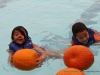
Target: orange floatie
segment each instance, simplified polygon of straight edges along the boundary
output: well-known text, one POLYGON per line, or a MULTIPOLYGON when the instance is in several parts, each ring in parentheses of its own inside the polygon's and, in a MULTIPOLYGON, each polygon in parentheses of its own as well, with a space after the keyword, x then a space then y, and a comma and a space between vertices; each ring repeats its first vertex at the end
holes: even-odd
POLYGON ((68 67, 76 68, 80 70, 85 70, 89 68, 93 63, 94 61, 94 57, 93 53, 89 50, 90 49, 86 47, 81 45, 75 45, 73 46, 72 46, 67 49, 66 50, 64 54, 64 57, 63 57, 65 65, 68 67))
POLYGON ((56 75, 87 75, 85 73, 75 68, 67 68, 63 69, 59 71, 58 71, 56 75))
POLYGON ((37 52, 32 49, 21 49, 16 52, 15 53, 13 56, 13 60, 12 58, 13 62, 13 64, 17 69, 24 70, 31 70, 37 67, 36 62, 36 60, 39 56, 37 52))

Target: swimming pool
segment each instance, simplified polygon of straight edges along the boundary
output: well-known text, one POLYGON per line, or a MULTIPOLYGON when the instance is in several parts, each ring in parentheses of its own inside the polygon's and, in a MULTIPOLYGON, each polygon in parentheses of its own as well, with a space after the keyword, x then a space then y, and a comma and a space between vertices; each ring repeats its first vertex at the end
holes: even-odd
MULTIPOLYGON (((100 24, 99 18, 100 20, 100 0, 0 0, 0 35, 1 33, 0 40, 1 40, 0 43, 0 62, 1 62, 0 66, 1 74, 4 75, 41 75, 55 75, 57 71, 58 71, 63 68, 65 68, 65 66, 62 59, 50 59, 43 64, 42 67, 36 69, 31 71, 21 71, 9 66, 7 62, 8 54, 6 51, 8 48, 8 44, 10 43, 11 39, 11 32, 14 27, 20 25, 24 26, 28 31, 29 32, 29 36, 31 37, 33 42, 41 46, 42 45, 43 45, 51 49, 58 50, 60 50, 70 45, 69 40, 70 42, 71 36, 71 28, 72 24, 78 21, 84 22, 87 26, 98 30, 99 32, 100 24)), ((99 75, 100 73, 99 63, 100 61, 99 57, 100 55, 99 49, 100 49, 99 45, 94 45, 90 47, 95 56, 95 61, 93 65, 86 71, 84 72, 88 75, 99 75)))

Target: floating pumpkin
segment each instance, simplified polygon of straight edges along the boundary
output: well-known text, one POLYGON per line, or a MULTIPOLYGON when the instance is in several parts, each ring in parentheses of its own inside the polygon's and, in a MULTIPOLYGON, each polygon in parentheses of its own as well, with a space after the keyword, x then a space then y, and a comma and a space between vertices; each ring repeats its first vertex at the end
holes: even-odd
POLYGON ((56 75, 84 75, 86 74, 78 69, 74 68, 65 68, 63 69, 59 71, 58 71, 56 75))
POLYGON ((31 70, 37 67, 36 62, 36 60, 39 56, 37 52, 35 50, 31 49, 22 49, 18 50, 18 51, 14 53, 12 60, 13 60, 13 65, 17 68, 21 70, 31 70))
POLYGON ((93 63, 94 61, 94 57, 93 53, 89 50, 90 49, 86 47, 81 45, 75 45, 73 46, 72 46, 67 49, 66 50, 64 54, 64 58, 63 56, 64 60, 64 62, 67 67, 71 67, 76 68, 81 70, 85 70, 89 68, 93 63))

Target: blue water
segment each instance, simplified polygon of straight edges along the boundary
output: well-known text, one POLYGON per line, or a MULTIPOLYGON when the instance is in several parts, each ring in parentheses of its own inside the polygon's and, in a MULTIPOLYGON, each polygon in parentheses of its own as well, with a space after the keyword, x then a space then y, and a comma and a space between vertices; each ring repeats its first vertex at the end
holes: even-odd
MULTIPOLYGON (((2 75, 43 75, 55 75, 59 70, 64 68, 66 67, 64 64, 62 59, 50 59, 43 64, 42 67, 36 69, 31 71, 22 71, 12 67, 7 63, 8 54, 6 50, 8 49, 8 45, 11 41, 11 32, 13 28, 19 25, 21 25, 25 27, 28 31, 29 35, 32 39, 33 43, 35 43, 39 45, 39 46, 43 45, 51 49, 56 50, 61 50, 65 48, 66 47, 70 46, 70 44, 69 42, 71 38, 71 27, 73 23, 80 21, 86 24, 87 26, 88 27, 93 28, 99 31, 100 31, 100 20, 99 22, 100 16, 100 0, 0 0, 0 41, 0 62, 1 62, 0 66, 0 70, 2 75)), ((100 67, 100 57, 99 59, 100 54, 99 50, 100 48, 100 44, 96 45, 94 45, 90 47, 91 51, 94 53, 95 57, 95 61, 93 65, 87 70, 84 72, 88 75, 100 75, 100 70, 99 65, 100 67), (91 72, 88 72, 89 71, 91 72)))

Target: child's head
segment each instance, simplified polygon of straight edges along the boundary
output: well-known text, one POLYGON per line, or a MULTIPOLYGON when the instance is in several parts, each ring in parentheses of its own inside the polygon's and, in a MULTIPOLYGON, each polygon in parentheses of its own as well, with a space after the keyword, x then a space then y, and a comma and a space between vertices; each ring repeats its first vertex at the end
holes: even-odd
POLYGON ((22 26, 18 26, 16 27, 12 30, 11 39, 16 43, 20 45, 23 44, 28 37, 28 33, 26 29, 22 26))
POLYGON ((88 29, 83 23, 79 22, 75 23, 72 27, 72 31, 74 38, 75 36, 77 40, 82 43, 87 43, 89 38, 88 29))

